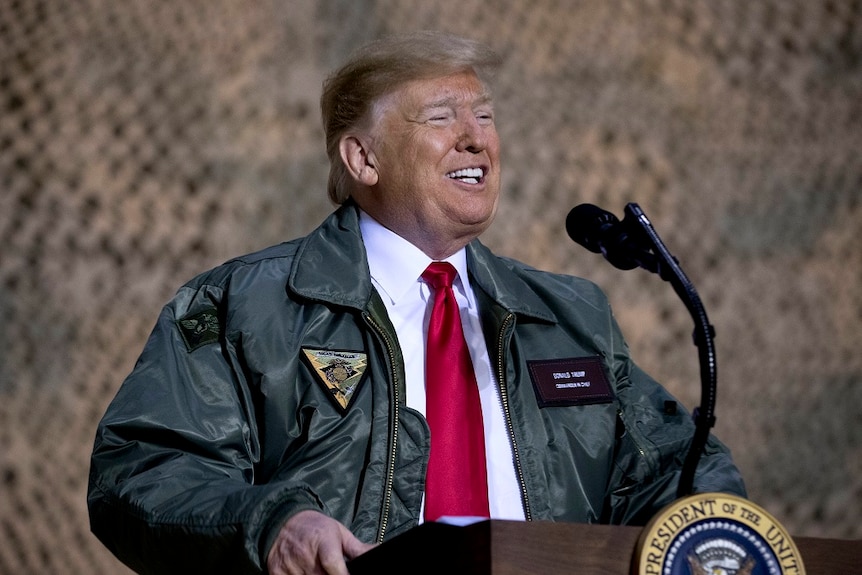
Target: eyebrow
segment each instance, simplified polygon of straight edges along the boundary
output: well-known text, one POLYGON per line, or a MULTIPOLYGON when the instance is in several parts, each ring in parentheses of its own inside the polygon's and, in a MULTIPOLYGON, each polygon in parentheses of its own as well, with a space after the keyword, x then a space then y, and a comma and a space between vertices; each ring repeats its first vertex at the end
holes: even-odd
MULTIPOLYGON (((432 109, 444 107, 453 108, 457 106, 459 102, 457 97, 449 96, 422 106, 420 110, 425 111, 432 109)), ((487 93, 482 93, 470 105, 484 105, 494 103, 491 95, 487 93)))

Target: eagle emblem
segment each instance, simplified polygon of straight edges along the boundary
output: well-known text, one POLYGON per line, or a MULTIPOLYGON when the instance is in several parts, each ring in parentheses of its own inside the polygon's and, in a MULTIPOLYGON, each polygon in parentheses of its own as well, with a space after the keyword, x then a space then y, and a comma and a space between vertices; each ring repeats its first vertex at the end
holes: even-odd
POLYGON ((208 308, 195 314, 178 320, 177 323, 181 335, 188 351, 190 352, 204 345, 218 341, 221 330, 216 308, 208 308))
POLYGON ((362 377, 367 366, 367 355, 361 352, 327 350, 303 348, 303 354, 312 369, 328 394, 343 413, 347 410, 362 381, 362 377))
POLYGON ((751 556, 739 545, 729 539, 721 538, 706 540, 687 555, 687 559, 691 575, 751 575, 756 563, 755 559, 751 556))

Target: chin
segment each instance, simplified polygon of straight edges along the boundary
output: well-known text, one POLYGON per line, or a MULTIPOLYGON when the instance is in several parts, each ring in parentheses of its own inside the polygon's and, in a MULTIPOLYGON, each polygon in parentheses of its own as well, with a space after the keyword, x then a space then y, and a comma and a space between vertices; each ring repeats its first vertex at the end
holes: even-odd
POLYGON ((463 221, 465 227, 470 228, 473 233, 474 237, 484 232, 490 226, 494 219, 495 213, 493 212, 482 217, 463 221))

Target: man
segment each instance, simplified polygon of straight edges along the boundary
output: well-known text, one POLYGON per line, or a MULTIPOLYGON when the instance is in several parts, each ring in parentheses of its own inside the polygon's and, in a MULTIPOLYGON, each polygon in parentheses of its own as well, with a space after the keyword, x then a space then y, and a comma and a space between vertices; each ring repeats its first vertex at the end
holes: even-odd
MULTIPOLYGON (((364 48, 326 82, 321 102, 331 167, 329 193, 340 208, 307 237, 233 260, 189 282, 164 309, 140 359, 100 423, 92 460, 89 499, 92 529, 119 558, 141 572, 346 573, 344 560, 440 514, 480 514, 497 518, 589 522, 642 523, 675 497, 676 483, 693 428, 686 414, 667 409, 669 394, 633 364, 602 292, 585 280, 541 272, 514 261, 496 257, 476 240, 494 219, 500 187, 500 149, 489 85, 498 57, 476 42, 441 34, 423 33, 383 40, 364 48), (479 429, 479 452, 464 463, 480 475, 478 508, 438 500, 462 487, 438 483, 441 453, 459 440, 442 447, 434 369, 447 370, 450 359, 430 360, 438 293, 454 294, 468 350, 468 399, 441 408, 454 410, 471 401, 481 413, 450 418, 479 429), (425 274, 426 268, 456 273, 450 293, 425 274)), ((698 491, 745 491, 725 447, 711 439, 695 477, 698 491)))

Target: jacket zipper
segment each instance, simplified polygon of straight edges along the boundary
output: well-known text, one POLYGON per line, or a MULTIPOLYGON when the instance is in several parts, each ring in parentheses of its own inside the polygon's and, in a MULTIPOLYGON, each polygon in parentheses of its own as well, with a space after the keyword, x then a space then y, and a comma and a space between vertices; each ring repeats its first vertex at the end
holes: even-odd
MULTIPOLYGON (((631 442, 635 445, 640 456, 650 466, 650 462, 648 458, 645 450, 637 439, 636 437, 631 437, 631 442)), ((618 408, 617 413, 618 418, 623 422, 623 425, 626 425, 622 410, 618 408)), ((626 433, 631 434, 626 427, 626 433)))
POLYGON ((514 314, 509 313, 504 321, 499 332, 497 362, 498 360, 498 381, 500 392, 500 396, 513 453, 514 464, 520 488, 525 517, 526 521, 532 521, 532 513, 527 495, 527 491, 517 443, 516 442, 510 410, 507 386, 505 379, 504 342, 506 331, 514 318, 514 314))
POLYGON ((395 455, 398 439, 399 398, 397 376, 395 365, 395 357, 392 344, 385 332, 370 315, 364 313, 366 321, 378 334, 384 342, 388 354, 393 386, 393 405, 392 440, 388 457, 388 464, 384 486, 384 501, 383 512, 377 538, 377 543, 382 543, 387 528, 391 506, 392 492, 395 468, 395 455))

